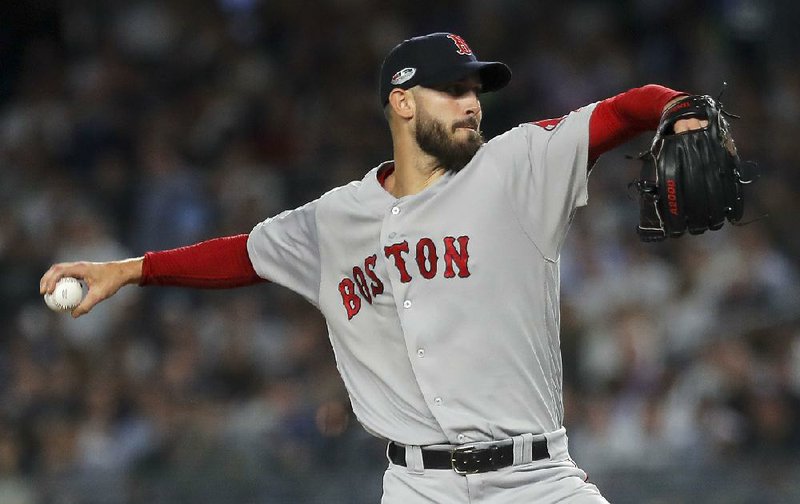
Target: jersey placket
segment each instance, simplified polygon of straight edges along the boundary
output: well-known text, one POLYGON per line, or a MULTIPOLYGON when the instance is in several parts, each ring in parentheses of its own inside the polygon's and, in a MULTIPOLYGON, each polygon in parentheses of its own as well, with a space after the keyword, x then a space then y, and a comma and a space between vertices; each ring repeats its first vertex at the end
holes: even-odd
POLYGON ((414 201, 396 201, 386 212, 381 232, 381 242, 384 247, 384 255, 385 265, 392 288, 397 314, 410 363, 419 388, 432 414, 439 424, 442 425, 441 410, 445 405, 445 399, 431 389, 430 383, 420 377, 427 374, 420 368, 430 364, 432 360, 426 350, 424 335, 413 329, 421 326, 410 321, 416 314, 415 304, 419 301, 411 294, 412 277, 416 272, 408 268, 414 263, 412 258, 414 245, 408 242, 408 236, 403 231, 407 226, 409 209, 413 206, 414 201))

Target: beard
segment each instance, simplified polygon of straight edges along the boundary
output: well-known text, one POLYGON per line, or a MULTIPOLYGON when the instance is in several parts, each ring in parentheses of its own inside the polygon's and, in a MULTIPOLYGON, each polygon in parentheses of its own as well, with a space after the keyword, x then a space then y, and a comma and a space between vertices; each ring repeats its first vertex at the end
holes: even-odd
POLYGON ((424 110, 420 109, 417 118, 415 133, 416 142, 424 152, 434 157, 445 170, 454 173, 458 172, 466 166, 483 144, 484 139, 478 128, 478 121, 475 117, 453 123, 451 127, 447 128, 444 123, 427 114, 424 110), (462 127, 476 128, 474 131, 470 131, 466 140, 459 141, 454 138, 457 129, 462 127))

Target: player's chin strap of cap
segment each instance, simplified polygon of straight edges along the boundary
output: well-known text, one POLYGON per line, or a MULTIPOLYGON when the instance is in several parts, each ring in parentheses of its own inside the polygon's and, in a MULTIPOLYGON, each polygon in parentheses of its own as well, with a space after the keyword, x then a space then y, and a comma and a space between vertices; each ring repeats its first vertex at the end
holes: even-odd
MULTIPOLYGON (((424 469, 451 469, 460 475, 473 474, 493 471, 514 465, 514 443, 506 443, 479 447, 471 446, 460 447, 449 450, 422 448, 421 452, 424 469)), ((406 467, 406 447, 390 441, 387 451, 387 456, 392 463, 406 467)), ((524 462, 547 459, 550 457, 547 440, 541 439, 532 441, 531 459, 524 462)))

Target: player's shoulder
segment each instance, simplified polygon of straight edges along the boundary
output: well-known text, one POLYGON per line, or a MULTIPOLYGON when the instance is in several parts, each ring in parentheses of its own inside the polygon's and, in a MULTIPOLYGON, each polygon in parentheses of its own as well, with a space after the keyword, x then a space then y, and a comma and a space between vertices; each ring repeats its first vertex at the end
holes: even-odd
POLYGON ((332 199, 344 197, 357 193, 363 181, 361 180, 355 180, 333 188, 323 193, 320 199, 332 199))
POLYGON ((573 110, 559 117, 536 120, 521 124, 519 127, 524 128, 528 131, 545 135, 556 131, 574 126, 578 126, 587 124, 596 105, 596 102, 573 110))
POLYGON ((532 123, 524 123, 513 127, 487 141, 481 151, 500 153, 511 153, 518 149, 526 150, 531 141, 531 137, 537 133, 531 130, 532 123))
POLYGON ((342 185, 331 188, 313 201, 306 205, 317 214, 335 215, 341 211, 351 211, 371 202, 385 198, 387 194, 380 184, 378 173, 379 169, 389 163, 386 162, 368 171, 362 179, 351 181, 342 185))
POLYGON ((493 138, 489 143, 504 144, 508 144, 517 141, 530 141, 537 138, 545 140, 558 132, 579 131, 588 128, 588 124, 591 114, 597 103, 593 103, 574 110, 562 116, 553 118, 535 120, 528 122, 522 123, 493 138))
POLYGON ((319 208, 331 208, 329 207, 351 202, 356 198, 362 184, 362 180, 355 180, 348 183, 330 189, 322 194, 315 202, 315 206, 319 208))
POLYGON ((344 185, 332 188, 313 200, 293 209, 286 210, 267 220, 278 220, 289 215, 301 213, 308 215, 316 215, 322 210, 336 205, 342 201, 348 199, 348 195, 353 194, 357 191, 358 182, 354 181, 344 185))
POLYGON ((332 188, 321 195, 316 201, 315 205, 318 212, 334 211, 333 209, 350 207, 357 203, 361 198, 366 178, 361 180, 354 180, 342 185, 332 188))
POLYGON ((497 149, 507 149, 518 143, 526 144, 530 141, 532 137, 541 136, 543 137, 548 136, 562 123, 566 116, 560 118, 529 122, 519 124, 494 137, 486 143, 486 147, 497 149))

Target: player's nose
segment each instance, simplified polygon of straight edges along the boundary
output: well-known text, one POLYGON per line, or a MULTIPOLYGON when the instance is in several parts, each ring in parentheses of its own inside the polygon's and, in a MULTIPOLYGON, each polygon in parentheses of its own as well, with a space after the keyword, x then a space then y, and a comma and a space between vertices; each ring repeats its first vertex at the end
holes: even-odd
POLYGON ((476 116, 480 114, 481 108, 480 101, 477 92, 470 92, 465 95, 464 100, 464 111, 466 115, 472 116, 476 116))

